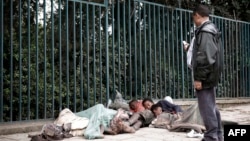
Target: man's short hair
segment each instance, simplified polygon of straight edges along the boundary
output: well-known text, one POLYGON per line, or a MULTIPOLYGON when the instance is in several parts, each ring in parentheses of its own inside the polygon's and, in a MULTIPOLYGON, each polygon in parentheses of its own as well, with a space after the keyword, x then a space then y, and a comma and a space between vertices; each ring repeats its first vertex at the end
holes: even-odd
POLYGON ((198 14, 203 17, 209 17, 209 16, 211 13, 209 8, 208 7, 208 6, 200 4, 196 6, 193 10, 193 15, 197 13, 198 14))
POLYGON ((129 103, 130 108, 132 104, 138 101, 136 99, 132 99, 129 103))
POLYGON ((159 104, 153 104, 151 108, 151 111, 154 112, 154 110, 155 110, 159 107, 163 107, 159 104))
POLYGON ((152 103, 154 103, 152 99, 150 98, 144 98, 142 102, 143 107, 144 105, 144 103, 148 101, 152 103))

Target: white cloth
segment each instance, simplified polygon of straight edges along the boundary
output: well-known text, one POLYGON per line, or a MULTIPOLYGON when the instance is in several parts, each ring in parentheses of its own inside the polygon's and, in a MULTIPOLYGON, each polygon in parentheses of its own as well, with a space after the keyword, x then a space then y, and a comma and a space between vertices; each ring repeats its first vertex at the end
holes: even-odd
POLYGON ((190 69, 192 69, 192 55, 194 43, 195 37, 193 37, 190 44, 189 48, 187 52, 187 64, 190 69))
POLYGON ((188 134, 187 132, 187 137, 192 138, 203 138, 204 136, 204 134, 202 133, 198 133, 192 129, 188 134))
POLYGON ((163 99, 173 104, 173 101, 171 97, 169 96, 167 96, 163 99))
POLYGON ((70 110, 67 108, 64 109, 60 112, 58 118, 54 121, 54 125, 55 124, 59 126, 61 126, 65 124, 71 123, 71 130, 79 129, 83 129, 87 127, 89 122, 89 119, 84 117, 80 117, 76 115, 70 110))

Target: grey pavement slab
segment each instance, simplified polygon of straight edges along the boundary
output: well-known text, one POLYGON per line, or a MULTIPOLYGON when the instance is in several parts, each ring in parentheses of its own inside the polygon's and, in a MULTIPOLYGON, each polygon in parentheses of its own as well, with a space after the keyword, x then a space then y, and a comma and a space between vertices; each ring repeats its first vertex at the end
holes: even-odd
MULTIPOLYGON (((106 136, 102 139, 94 139, 97 141, 199 141, 202 139, 198 138, 189 138, 187 137, 185 132, 169 132, 169 131, 165 129, 153 128, 141 128, 135 133, 131 134, 127 134, 109 135, 104 135, 106 136)), ((30 139, 28 136, 28 134, 35 134, 40 132, 32 132, 30 133, 23 133, 8 135, 4 135, 0 136, 0 140, 3 141, 30 141, 30 139)), ((78 137, 74 137, 65 139, 62 141, 88 141, 82 136, 78 137)))

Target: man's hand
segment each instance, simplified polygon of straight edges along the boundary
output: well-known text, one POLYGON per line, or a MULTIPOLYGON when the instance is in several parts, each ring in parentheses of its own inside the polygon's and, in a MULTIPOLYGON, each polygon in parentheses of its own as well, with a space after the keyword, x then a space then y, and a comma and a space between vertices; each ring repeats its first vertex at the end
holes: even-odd
POLYGON ((185 41, 183 41, 183 45, 184 51, 187 51, 189 47, 189 43, 188 43, 185 41))
POLYGON ((201 90, 202 88, 202 82, 200 81, 194 81, 194 88, 197 90, 201 90))

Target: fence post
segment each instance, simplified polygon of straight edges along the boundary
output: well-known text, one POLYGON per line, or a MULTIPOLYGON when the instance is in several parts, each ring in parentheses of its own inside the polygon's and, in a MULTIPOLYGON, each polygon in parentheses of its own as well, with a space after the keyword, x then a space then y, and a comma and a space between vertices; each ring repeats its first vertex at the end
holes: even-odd
MULTIPOLYGON (((238 29, 238 22, 236 19, 236 47, 239 48, 238 35, 239 34, 238 29)), ((238 77, 237 77, 236 78, 236 94, 238 98, 239 96, 239 92, 238 94, 239 88, 239 82, 237 81, 239 81, 238 77)), ((239 51, 239 49, 236 53, 236 60, 239 60, 238 56, 239 57, 238 55, 239 51)), ((238 67, 238 63, 236 63, 236 67, 238 70, 239 65, 238 67)), ((238 76, 239 76, 238 73, 238 71, 235 72, 237 72, 237 76, 238 76)))
POLYGON ((3 1, 1 1, 0 6, 0 122, 4 121, 3 120, 3 34, 4 36, 3 31, 3 25, 4 27, 3 23, 4 19, 3 21, 3 1))
MULTIPOLYGON (((106 84, 107 88, 106 89, 106 93, 107 97, 106 98, 106 102, 108 102, 109 98, 109 53, 108 38, 108 31, 106 28, 105 33, 106 38, 105 36, 106 44, 106 84)), ((108 27, 108 0, 105 0, 105 7, 106 5, 105 10, 105 26, 108 27)))

